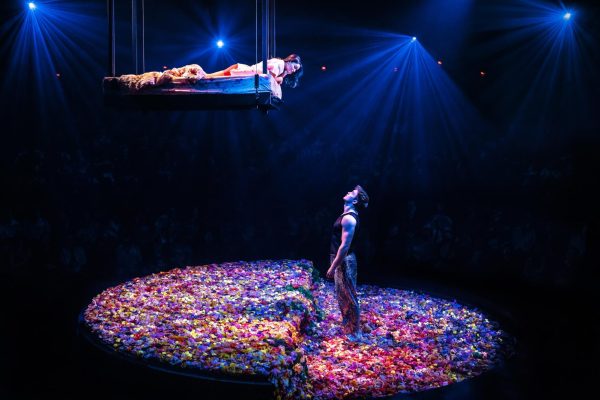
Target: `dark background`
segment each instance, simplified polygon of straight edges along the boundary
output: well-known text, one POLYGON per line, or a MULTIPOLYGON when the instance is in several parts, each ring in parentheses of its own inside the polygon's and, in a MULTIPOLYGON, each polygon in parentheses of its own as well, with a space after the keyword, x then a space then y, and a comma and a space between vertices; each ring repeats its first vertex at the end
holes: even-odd
MULTIPOLYGON (((31 392, 76 395, 82 386, 110 388, 97 370, 88 374, 76 334, 78 312, 102 289, 130 278, 180 266, 239 260, 302 258, 311 259, 322 273, 327 269, 330 226, 342 210, 342 196, 359 182, 371 196, 370 208, 361 215, 361 229, 357 244, 360 282, 412 288, 462 300, 485 309, 517 338, 517 353, 494 373, 468 387, 429 394, 433 398, 531 398, 551 394, 573 395, 588 388, 600 377, 595 270, 598 263, 598 85, 597 8, 590 2, 577 2, 579 23, 592 46, 583 47, 586 55, 577 63, 583 96, 569 97, 564 81, 543 107, 541 98, 519 111, 516 105, 533 81, 520 67, 525 59, 497 56, 491 45, 502 31, 480 29, 493 19, 489 4, 505 5, 518 2, 457 2, 470 9, 462 24, 444 21, 439 12, 417 1, 376 2, 372 5, 312 1, 277 4, 278 56, 297 51, 303 58, 305 73, 300 88, 285 90, 283 109, 265 115, 257 111, 120 111, 103 106, 100 82, 106 71, 105 2, 63 2, 73 14, 65 15, 67 45, 48 50, 53 65, 36 65, 36 58, 18 58, 15 26, 8 23, 23 13, 21 2, 3 3, 2 59, 3 71, 0 164, 0 256, 4 301, 2 390, 16 398, 26 398, 31 392), (381 122, 377 108, 365 101, 362 109, 373 122, 348 135, 354 122, 343 118, 321 123, 318 116, 345 104, 338 102, 353 84, 354 78, 332 81, 326 94, 317 89, 333 73, 350 67, 354 59, 335 51, 353 43, 339 37, 338 26, 357 27, 416 35, 432 55, 444 60, 444 68, 484 122, 464 134, 458 154, 435 141, 426 151, 417 147, 395 151, 392 126, 381 122), (388 152, 377 152, 367 145, 379 127, 388 152), (25 376, 31 383, 16 385, 25 376)), ((250 2, 146 2, 146 70, 197 62, 210 71, 238 61, 254 62, 254 4, 250 2), (230 53, 218 56, 199 50, 210 42, 222 19, 229 19, 223 30, 237 33, 230 53)), ((127 4, 119 1, 117 74, 132 72, 127 4)))

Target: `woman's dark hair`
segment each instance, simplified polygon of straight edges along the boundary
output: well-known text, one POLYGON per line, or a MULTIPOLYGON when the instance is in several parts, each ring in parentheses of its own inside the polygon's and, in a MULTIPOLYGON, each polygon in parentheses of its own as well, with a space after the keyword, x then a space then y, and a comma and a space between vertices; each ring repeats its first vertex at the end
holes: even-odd
POLYGON ((299 81, 303 74, 303 69, 300 57, 296 54, 291 54, 282 61, 292 63, 300 65, 300 67, 295 73, 285 76, 283 80, 283 84, 288 87, 294 88, 299 85, 299 81))

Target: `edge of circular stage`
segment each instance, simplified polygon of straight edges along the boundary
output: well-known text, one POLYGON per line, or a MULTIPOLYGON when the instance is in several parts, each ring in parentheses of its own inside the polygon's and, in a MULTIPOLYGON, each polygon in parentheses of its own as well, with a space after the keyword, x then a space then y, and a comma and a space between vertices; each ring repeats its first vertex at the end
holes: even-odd
POLYGON ((93 352, 95 356, 104 356, 104 360, 116 367, 119 363, 121 367, 127 368, 134 366, 138 367, 137 373, 151 372, 154 371, 158 372, 164 376, 170 376, 194 380, 200 382, 227 384, 229 388, 231 385, 238 386, 240 390, 249 389, 272 395, 274 391, 274 385, 268 381, 266 376, 254 375, 245 375, 233 376, 229 374, 210 371, 193 368, 185 369, 155 360, 147 360, 141 359, 132 354, 115 350, 95 335, 86 324, 84 318, 84 309, 78 314, 77 329, 76 334, 80 342, 86 345, 93 352))

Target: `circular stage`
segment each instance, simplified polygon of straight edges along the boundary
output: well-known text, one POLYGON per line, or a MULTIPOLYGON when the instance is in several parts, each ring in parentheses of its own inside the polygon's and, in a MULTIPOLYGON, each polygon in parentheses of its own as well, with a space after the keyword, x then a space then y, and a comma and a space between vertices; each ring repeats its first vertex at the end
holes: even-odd
POLYGON ((360 284, 357 289, 360 302, 362 336, 348 337, 340 331, 341 319, 332 283, 319 278, 310 261, 302 260, 262 261, 229 263, 180 268, 135 279, 105 290, 94 298, 79 317, 82 335, 96 346, 118 357, 168 373, 179 374, 228 382, 241 382, 272 388, 274 397, 331 399, 376 397, 429 390, 473 378, 492 368, 509 354, 511 338, 482 312, 454 301, 411 291, 360 284))

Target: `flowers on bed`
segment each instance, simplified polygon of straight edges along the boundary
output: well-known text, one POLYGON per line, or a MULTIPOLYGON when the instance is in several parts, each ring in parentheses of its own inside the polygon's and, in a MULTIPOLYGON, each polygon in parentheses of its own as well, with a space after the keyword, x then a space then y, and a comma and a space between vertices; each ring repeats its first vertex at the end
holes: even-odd
POLYGON ((171 82, 192 84, 201 79, 207 74, 198 64, 190 64, 182 67, 174 68, 160 72, 156 71, 152 71, 141 74, 129 74, 118 76, 118 83, 132 92, 138 92, 145 88, 152 87, 161 86, 171 82))

